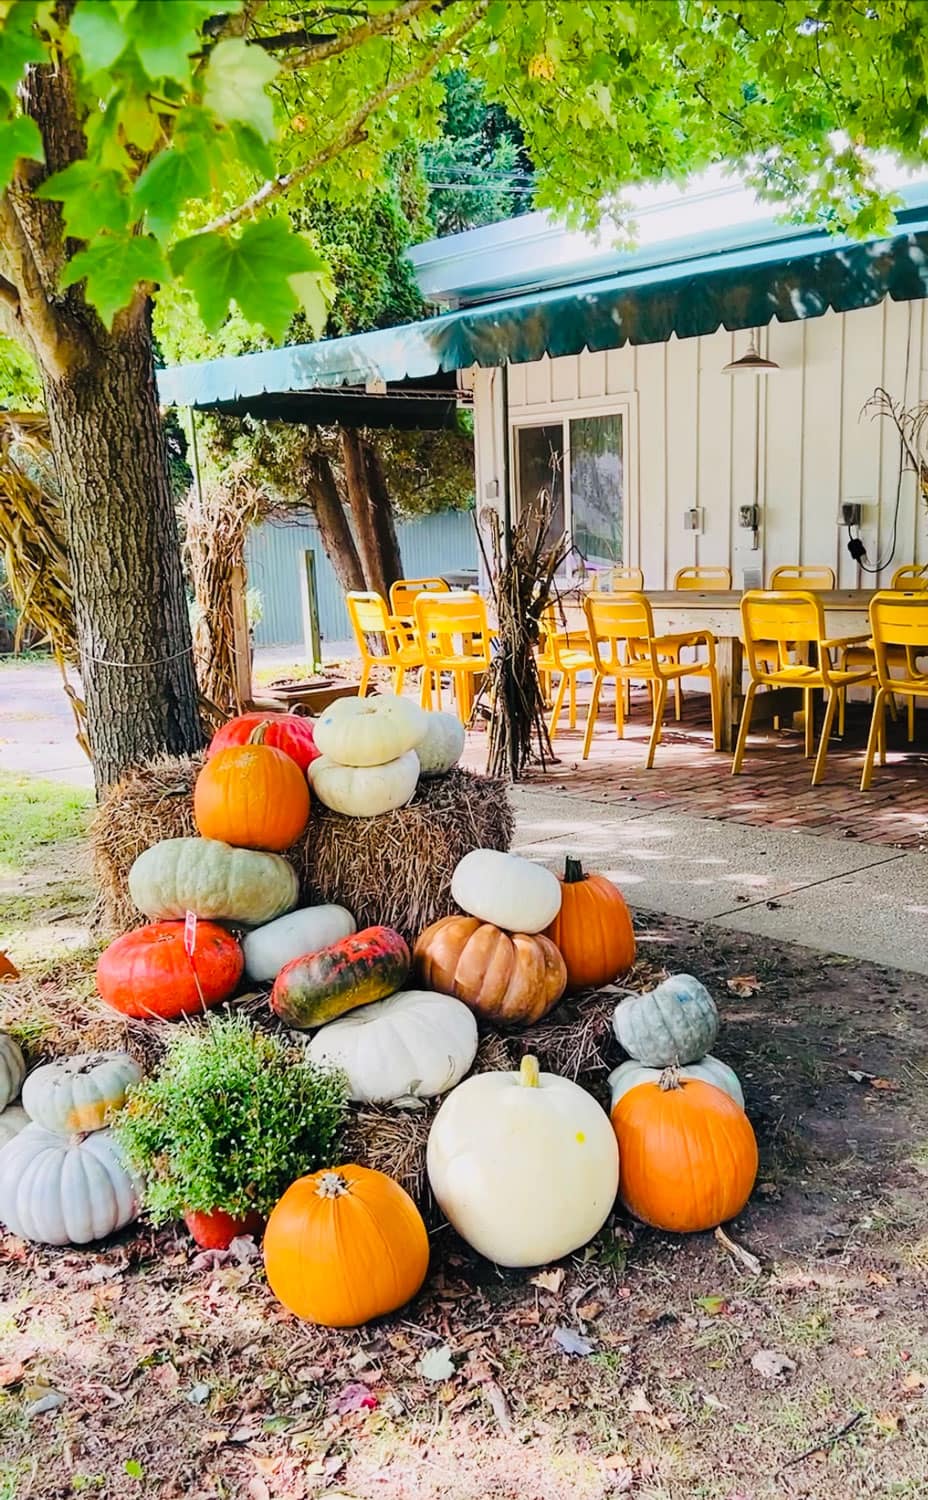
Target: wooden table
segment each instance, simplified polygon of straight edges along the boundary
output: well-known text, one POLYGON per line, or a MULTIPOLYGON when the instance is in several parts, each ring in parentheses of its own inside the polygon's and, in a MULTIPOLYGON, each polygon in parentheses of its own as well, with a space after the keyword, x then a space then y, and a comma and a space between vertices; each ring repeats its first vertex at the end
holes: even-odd
MULTIPOLYGON (((728 750, 732 748, 741 711, 743 658, 739 591, 707 592, 669 590, 645 592, 652 609, 656 634, 683 634, 706 630, 717 638, 716 654, 722 706, 722 748, 728 750)), ((869 604, 873 590, 830 590, 817 592, 824 606, 827 632, 830 638, 869 635, 869 604)), ((563 603, 569 630, 585 629, 581 606, 575 598, 563 603)))

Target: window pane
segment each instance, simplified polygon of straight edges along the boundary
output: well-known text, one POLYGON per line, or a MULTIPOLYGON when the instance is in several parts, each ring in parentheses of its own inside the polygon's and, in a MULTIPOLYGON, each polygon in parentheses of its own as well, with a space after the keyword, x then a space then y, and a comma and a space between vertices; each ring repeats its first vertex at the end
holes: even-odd
POLYGON ((548 530, 548 541, 556 541, 564 531, 563 425, 559 423, 533 427, 521 427, 517 429, 517 473, 519 513, 523 515, 527 507, 537 506, 539 496, 551 502, 551 518, 548 530))
POLYGON ((624 487, 623 430, 621 413, 575 419, 570 422, 570 462, 573 548, 588 565, 604 566, 624 562, 624 487))

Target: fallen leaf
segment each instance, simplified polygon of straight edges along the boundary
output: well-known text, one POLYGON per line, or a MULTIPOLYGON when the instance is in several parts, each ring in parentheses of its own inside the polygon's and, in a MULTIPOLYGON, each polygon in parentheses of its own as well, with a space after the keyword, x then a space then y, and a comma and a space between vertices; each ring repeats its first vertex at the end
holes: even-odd
POLYGON ((211 1394, 211 1386, 204 1383, 197 1383, 190 1388, 185 1394, 185 1398, 188 1403, 192 1405, 202 1405, 207 1402, 211 1394))
POLYGON ((854 1346, 849 1350, 851 1357, 856 1359, 869 1358, 869 1350, 864 1346, 854 1346))
POLYGON ((247 1491, 252 1500, 270 1500, 271 1492, 265 1480, 256 1474, 249 1479, 247 1486, 247 1491))
POLYGON ((888 1433, 897 1432, 901 1424, 901 1419, 898 1414, 891 1412, 878 1412, 874 1413, 873 1420, 876 1426, 888 1433))
POLYGON ((355 1373, 358 1373, 365 1369, 369 1368, 375 1363, 375 1359, 371 1354, 364 1350, 358 1349, 350 1357, 348 1361, 349 1368, 355 1373))
POLYGON ((133 1459, 125 1460, 124 1467, 125 1473, 130 1477, 139 1480, 144 1479, 144 1471, 140 1461, 133 1459))
POLYGON ((438 1382, 450 1379, 456 1372, 450 1347, 446 1344, 431 1349, 421 1357, 416 1366, 417 1373, 425 1379, 438 1382))
POLYGON ((226 1265, 232 1260, 231 1249, 208 1249, 201 1251, 192 1258, 189 1268, 193 1271, 213 1271, 226 1265))
POLYGON ((610 1485, 610 1493, 614 1495, 628 1493, 632 1490, 635 1479, 634 1470, 624 1463, 621 1468, 614 1470, 610 1485))
POLYGON ((871 1080, 871 1087, 876 1090, 887 1091, 898 1091, 900 1086, 896 1080, 880 1077, 876 1077, 871 1080))
POLYGON ((919 1370, 911 1370, 904 1378, 901 1383, 901 1387, 903 1391, 915 1391, 928 1389, 928 1377, 919 1370))
POLYGON ((796 1363, 780 1351, 768 1349, 760 1349, 752 1356, 750 1363, 755 1372, 767 1379, 775 1379, 788 1374, 796 1369, 796 1363))
POLYGON ((252 1235, 245 1235, 233 1238, 228 1248, 232 1259, 238 1264, 245 1264, 257 1259, 260 1253, 257 1243, 252 1235))
POLYGON ((344 1387, 335 1399, 334 1408, 338 1415, 343 1415, 362 1410, 374 1410, 379 1404, 378 1399, 366 1384, 359 1382, 351 1382, 344 1387))
POLYGON ((750 998, 762 990, 763 986, 756 975, 736 975, 726 980, 726 986, 729 991, 740 998, 750 998))
POLYGON ((593 1352, 595 1345, 580 1333, 568 1327, 557 1327, 552 1334, 552 1341, 564 1352, 569 1355, 586 1356, 593 1352))
POLYGON ((638 1417, 649 1426, 661 1431, 668 1431, 672 1425, 669 1417, 657 1415, 643 1387, 639 1386, 632 1389, 628 1402, 628 1410, 630 1414, 638 1417))
POLYGON ((20 1362, 12 1362, 0 1365, 0 1388, 7 1388, 20 1383, 25 1373, 24 1365, 20 1362))
POLYGON ((719 1316, 727 1310, 728 1304, 725 1296, 718 1293, 695 1298, 696 1303, 708 1316, 719 1316))
POLYGON ((25 1406, 24 1414, 27 1418, 52 1412, 63 1406, 66 1402, 66 1396, 60 1392, 53 1390, 43 1390, 37 1395, 25 1406))
POLYGON ((592 1321, 603 1311, 603 1304, 596 1300, 591 1300, 579 1304, 576 1309, 577 1314, 579 1318, 585 1321, 592 1321))
POLYGON ((890 1278, 882 1273, 874 1271, 869 1271, 867 1277, 867 1284, 876 1287, 887 1287, 890 1283, 890 1278))
POLYGON ((762 1273, 761 1263, 757 1257, 729 1237, 720 1226, 716 1228, 714 1236, 717 1242, 731 1255, 735 1262, 751 1275, 757 1276, 762 1273))
POLYGON ((554 1294, 559 1294, 565 1278, 565 1272, 563 1268, 552 1268, 554 1269, 539 1272, 530 1279, 530 1284, 554 1294))

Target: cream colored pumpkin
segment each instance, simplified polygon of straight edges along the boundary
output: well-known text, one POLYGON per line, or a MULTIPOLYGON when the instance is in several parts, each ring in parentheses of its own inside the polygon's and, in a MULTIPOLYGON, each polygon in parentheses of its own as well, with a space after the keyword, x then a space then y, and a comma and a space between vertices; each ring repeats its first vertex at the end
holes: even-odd
MULTIPOLYGON (((709 1053, 697 1061, 688 1064, 678 1069, 680 1080, 698 1079, 713 1085, 729 1095, 743 1110, 744 1106, 744 1096, 738 1076, 731 1067, 709 1053)), ((611 1109, 630 1090, 642 1084, 659 1082, 664 1069, 648 1067, 632 1059, 621 1064, 611 1072, 608 1080, 611 1092, 611 1109)))
POLYGON ((312 1061, 334 1065, 347 1075, 350 1097, 358 1102, 385 1103, 408 1098, 429 1098, 449 1091, 467 1074, 475 1058, 478 1042, 477 1025, 472 1011, 458 999, 430 991, 401 991, 383 1000, 359 1008, 352 1013, 319 1029, 306 1046, 312 1061))
POLYGON ((342 766, 373 767, 394 761, 414 748, 426 733, 426 713, 410 700, 392 695, 378 695, 370 698, 344 698, 335 701, 314 723, 314 740, 318 751, 342 766))
POLYGON ((422 777, 429 778, 447 774, 459 761, 465 747, 465 727, 456 715, 440 711, 428 711, 426 715, 426 732, 415 748, 420 762, 422 777))
POLYGON ((443 1102, 429 1134, 427 1157, 428 1178, 439 1206, 462 1238, 489 1259, 506 1266, 533 1266, 556 1260, 583 1246, 598 1233, 613 1207, 619 1180, 619 1152, 609 1118, 589 1093, 565 1078, 539 1071, 534 1058, 525 1057, 520 1072, 489 1072, 466 1079, 443 1102))
POLYGON ((130 868, 128 884, 131 901, 152 921, 183 919, 189 910, 206 920, 222 920, 249 926, 267 923, 295 906, 300 888, 296 872, 286 859, 278 854, 233 847, 219 840, 192 837, 162 840, 141 853, 130 868))
POLYGON ((12 1036, 0 1031, 0 1110, 2 1110, 17 1097, 26 1074, 26 1064, 21 1048, 12 1036))
POLYGON ((320 802, 334 811, 353 817, 374 817, 406 805, 414 794, 419 777, 419 763, 415 750, 410 750, 388 763, 363 767, 355 767, 338 763, 324 754, 311 763, 309 770, 310 783, 320 802))
POLYGON ((559 880, 545 867, 516 855, 487 849, 476 849, 465 855, 457 865, 452 880, 452 897, 465 912, 511 932, 539 933, 549 926, 560 910, 562 895, 559 880))
POLYGON ((113 1051, 65 1057, 39 1067, 30 1074, 23 1087, 23 1105, 34 1122, 48 1130, 67 1135, 89 1133, 104 1128, 108 1112, 122 1107, 129 1087, 141 1079, 141 1068, 128 1054, 113 1051))
POLYGON ((284 965, 297 958, 330 946, 357 931, 355 919, 346 908, 331 903, 296 910, 247 933, 242 942, 246 971, 251 979, 261 982, 274 980, 284 965))
POLYGON ((66 1137, 32 1122, 0 1150, 0 1220, 15 1236, 50 1245, 83 1245, 107 1236, 137 1218, 139 1206, 135 1183, 125 1167, 110 1130, 99 1130, 85 1137, 66 1137))
POLYGON ((18 1104, 12 1104, 0 1113, 0 1150, 31 1122, 29 1117, 24 1108, 18 1104))

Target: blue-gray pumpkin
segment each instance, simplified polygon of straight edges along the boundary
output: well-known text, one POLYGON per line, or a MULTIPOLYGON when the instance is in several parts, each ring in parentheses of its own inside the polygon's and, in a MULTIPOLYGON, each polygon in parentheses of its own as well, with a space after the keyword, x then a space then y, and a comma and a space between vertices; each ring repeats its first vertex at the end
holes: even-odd
POLYGON ((671 976, 651 991, 625 999, 616 1007, 613 1017, 613 1029, 616 1037, 629 1056, 649 1067, 683 1066, 698 1060, 711 1050, 718 1032, 719 1018, 714 1000, 703 984, 691 975, 679 974, 671 976))

